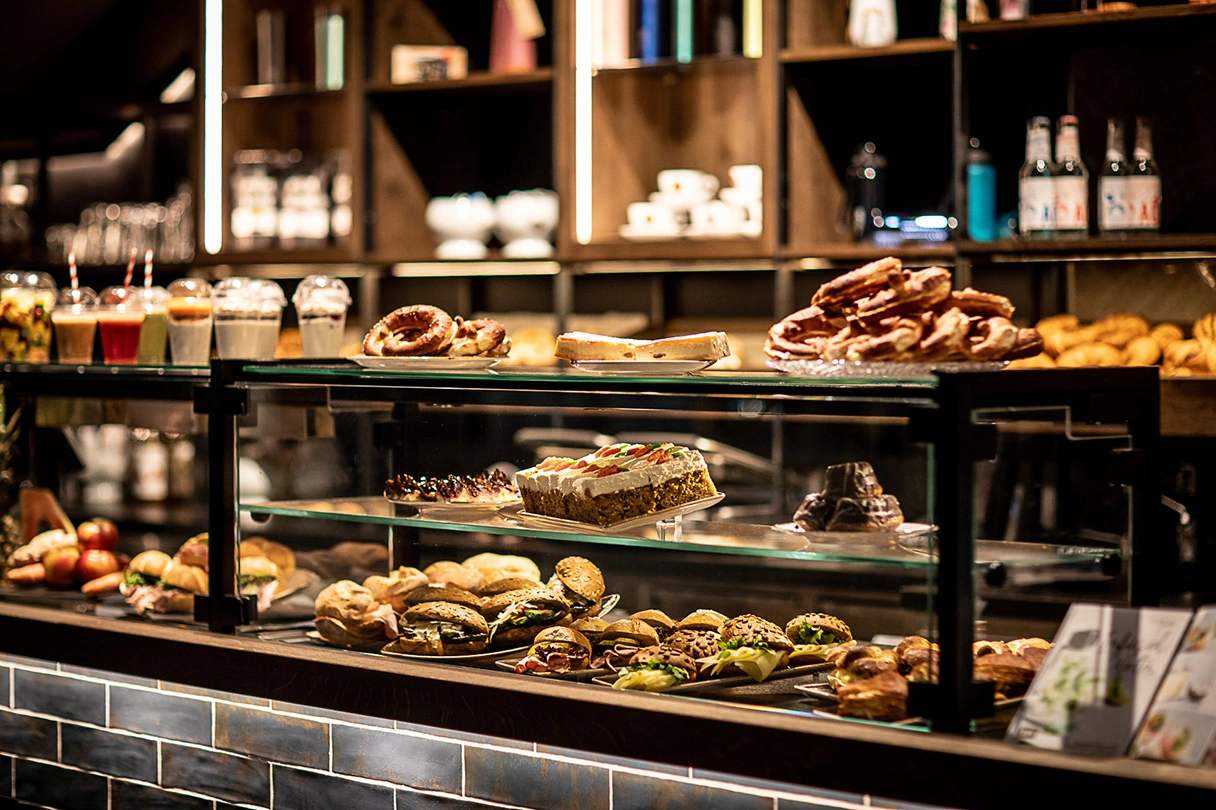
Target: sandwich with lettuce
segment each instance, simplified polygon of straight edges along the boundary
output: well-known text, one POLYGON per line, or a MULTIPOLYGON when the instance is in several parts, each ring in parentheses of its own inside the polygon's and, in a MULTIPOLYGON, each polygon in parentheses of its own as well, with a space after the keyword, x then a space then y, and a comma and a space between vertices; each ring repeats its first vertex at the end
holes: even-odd
POLYGON ((745 614, 723 623, 719 644, 720 652, 715 656, 702 658, 699 662, 710 676, 734 676, 745 674, 758 682, 765 681, 773 671, 788 666, 790 652, 794 651, 795 645, 785 633, 775 624, 753 614, 745 614))
POLYGON ((835 653, 855 644, 851 631, 848 625, 840 619, 829 614, 819 613, 806 613, 796 616, 787 623, 785 633, 795 646, 794 650, 790 653, 790 658, 801 664, 830 660, 835 653))
POLYGON ((653 692, 665 692, 687 682, 694 682, 697 678, 697 662, 685 653, 666 647, 647 647, 637 652, 632 658, 627 666, 619 671, 618 679, 613 683, 613 689, 653 692))

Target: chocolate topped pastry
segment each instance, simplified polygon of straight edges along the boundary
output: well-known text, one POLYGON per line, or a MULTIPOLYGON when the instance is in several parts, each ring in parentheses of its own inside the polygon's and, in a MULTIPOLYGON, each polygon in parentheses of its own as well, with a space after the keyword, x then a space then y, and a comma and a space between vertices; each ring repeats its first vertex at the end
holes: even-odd
POLYGON ((861 461, 828 466, 826 471, 823 495, 830 498, 860 498, 881 496, 883 492, 871 465, 867 462, 861 461))
POLYGON ((891 531, 903 523, 904 518, 897 497, 884 493, 870 464, 862 461, 828 466, 825 476, 825 487, 823 492, 808 494, 792 520, 806 531, 891 531))

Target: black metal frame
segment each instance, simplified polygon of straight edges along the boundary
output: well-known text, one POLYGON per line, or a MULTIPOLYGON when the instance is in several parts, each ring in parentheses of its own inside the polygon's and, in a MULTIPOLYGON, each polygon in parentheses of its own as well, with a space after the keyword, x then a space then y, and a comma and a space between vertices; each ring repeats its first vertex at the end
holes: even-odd
MULTIPOLYGON (((965 733, 979 712, 971 669, 971 646, 974 639, 974 461, 991 456, 996 431, 974 419, 977 408, 1067 406, 1076 420, 1126 424, 1134 445, 1113 464, 1119 483, 1134 485, 1131 531, 1131 601, 1138 605, 1158 602, 1157 556, 1166 552, 1147 543, 1159 491, 1155 472, 1158 458, 1159 386, 1156 368, 938 372, 935 383, 858 385, 822 380, 792 384, 771 378, 724 375, 693 380, 491 374, 456 379, 439 375, 342 374, 330 377, 289 371, 293 366, 316 367, 316 363, 216 361, 208 374, 200 370, 4 366, 2 379, 10 392, 81 396, 81 377, 88 379, 90 396, 194 399, 197 412, 208 414, 211 549, 210 597, 196 599, 196 619, 218 633, 231 633, 254 617, 253 605, 237 591, 238 536, 237 467, 239 418, 247 412, 249 387, 267 387, 288 398, 310 401, 317 388, 342 388, 345 396, 412 402, 500 401, 505 394, 539 405, 604 406, 606 398, 676 408, 725 409, 741 398, 761 398, 774 413, 805 411, 845 415, 878 411, 909 416, 914 440, 935 446, 933 516, 940 527, 936 593, 941 654, 940 683, 917 695, 937 730, 965 733)), ((412 539, 405 530, 393 554, 404 562, 412 539)))

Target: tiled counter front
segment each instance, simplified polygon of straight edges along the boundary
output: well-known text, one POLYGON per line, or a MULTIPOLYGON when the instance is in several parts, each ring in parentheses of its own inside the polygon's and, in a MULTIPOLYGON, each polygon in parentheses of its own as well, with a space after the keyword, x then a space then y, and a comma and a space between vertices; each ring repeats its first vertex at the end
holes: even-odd
MULTIPOLYGON (((725 808, 745 810, 790 810, 905 806, 857 795, 809 791, 799 787, 585 753, 512 740, 479 736, 207 690, 0 654, 0 808, 38 806, 63 810, 225 810, 235 807, 383 810, 458 810, 499 807, 551 810, 644 810, 651 808, 725 808)), ((675 729, 655 730, 672 736, 673 745, 688 744, 675 729)))

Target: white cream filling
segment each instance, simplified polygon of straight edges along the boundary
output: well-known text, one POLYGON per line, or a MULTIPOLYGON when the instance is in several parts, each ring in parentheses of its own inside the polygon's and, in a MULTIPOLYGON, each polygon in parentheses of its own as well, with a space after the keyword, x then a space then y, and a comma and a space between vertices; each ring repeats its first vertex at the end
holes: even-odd
POLYGON ((655 486, 706 468, 699 451, 665 444, 658 449, 681 454, 661 463, 656 463, 648 459, 653 450, 639 457, 634 456, 598 458, 591 454, 578 461, 587 461, 587 466, 575 470, 573 465, 561 470, 540 470, 535 467, 517 473, 517 486, 544 493, 557 491, 564 496, 575 494, 591 497, 626 490, 640 489, 648 485, 655 486), (619 467, 619 472, 599 478, 598 470, 611 466, 619 467))

